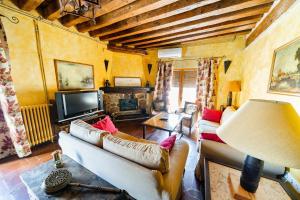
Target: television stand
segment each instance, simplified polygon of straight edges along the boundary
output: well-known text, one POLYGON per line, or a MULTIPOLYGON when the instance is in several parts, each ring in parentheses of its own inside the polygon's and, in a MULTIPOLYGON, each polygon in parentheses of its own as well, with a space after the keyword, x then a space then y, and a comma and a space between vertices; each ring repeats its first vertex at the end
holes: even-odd
POLYGON ((105 111, 98 111, 90 113, 75 117, 70 118, 60 122, 57 122, 53 124, 53 128, 55 135, 56 138, 57 136, 57 134, 61 131, 66 131, 68 134, 70 127, 71 121, 73 121, 77 119, 80 119, 90 124, 92 124, 96 122, 100 119, 105 117, 106 116, 104 112, 105 111))

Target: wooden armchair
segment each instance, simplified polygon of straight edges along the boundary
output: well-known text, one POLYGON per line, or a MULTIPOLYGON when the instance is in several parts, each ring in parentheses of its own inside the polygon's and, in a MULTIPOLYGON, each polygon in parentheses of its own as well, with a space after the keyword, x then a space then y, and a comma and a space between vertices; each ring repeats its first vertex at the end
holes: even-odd
POLYGON ((181 113, 183 115, 182 124, 183 125, 189 127, 189 133, 190 135, 193 127, 193 126, 197 120, 198 116, 198 108, 196 104, 191 102, 185 102, 184 108, 176 112, 177 113, 181 113))
POLYGON ((159 114, 161 112, 167 112, 167 108, 166 103, 164 100, 155 100, 152 102, 151 113, 153 116, 159 114))

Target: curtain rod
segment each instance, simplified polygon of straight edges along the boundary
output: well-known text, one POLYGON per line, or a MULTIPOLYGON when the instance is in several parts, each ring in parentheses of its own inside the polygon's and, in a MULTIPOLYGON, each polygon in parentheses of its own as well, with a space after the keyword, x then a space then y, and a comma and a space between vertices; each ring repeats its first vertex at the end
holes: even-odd
POLYGON ((222 59, 226 58, 225 54, 224 56, 214 57, 206 57, 192 58, 188 58, 176 59, 168 58, 164 59, 160 59, 156 62, 163 61, 180 61, 191 60, 195 60, 197 61, 201 59, 212 58, 214 58, 218 59, 218 58, 222 59))
MULTIPOLYGON (((95 38, 93 38, 91 37, 78 32, 71 30, 68 28, 48 20, 47 20, 40 16, 36 16, 30 13, 31 12, 24 11, 20 9, 18 9, 4 3, 0 0, 0 7, 1 7, 10 11, 13 12, 17 13, 22 15, 33 19, 47 24, 54 27, 61 29, 66 31, 91 40, 97 42, 101 44, 106 45, 106 42, 101 41, 95 38)), ((9 19, 10 18, 5 15, 4 17, 8 18, 8 20, 12 21, 16 17, 10 17, 13 19, 9 19)))

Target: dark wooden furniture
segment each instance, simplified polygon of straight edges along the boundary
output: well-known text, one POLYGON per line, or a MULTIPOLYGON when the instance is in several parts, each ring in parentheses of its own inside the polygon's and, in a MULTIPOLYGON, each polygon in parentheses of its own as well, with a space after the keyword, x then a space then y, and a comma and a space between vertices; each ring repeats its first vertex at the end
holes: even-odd
POLYGON ((176 113, 180 113, 184 116, 183 117, 182 121, 183 120, 182 124, 189 127, 189 134, 191 134, 192 128, 194 124, 197 120, 198 110, 198 108, 196 104, 191 102, 185 102, 184 108, 178 112, 176 113))
POLYGON ((103 91, 105 93, 132 93, 130 94, 135 93, 149 93, 153 91, 154 89, 155 88, 147 87, 100 87, 99 89, 103 91))
MULTIPOLYGON (((233 199, 232 195, 230 191, 229 186, 227 179, 228 174, 239 181, 239 178, 241 173, 241 169, 231 166, 217 162, 211 160, 205 157, 204 166, 205 174, 204 172, 205 180, 205 200, 216 199, 214 200, 233 199)), ((294 193, 289 189, 287 184, 280 179, 276 179, 268 177, 262 177, 260 182, 259 187, 255 195, 250 194, 253 200, 268 199, 283 199, 281 200, 297 199, 294 193)))
POLYGON ((72 120, 80 119, 90 124, 92 124, 105 117, 106 116, 104 112, 105 111, 96 111, 98 112, 91 113, 84 116, 71 118, 62 122, 52 122, 53 129, 55 133, 56 134, 60 132, 60 131, 64 131, 69 132, 70 125, 72 120))
MULTIPOLYGON (((135 199, 128 195, 122 194, 117 194, 97 192, 97 191, 85 188, 76 187, 68 186, 64 189, 52 195, 47 195, 41 188, 41 184, 51 171, 55 169, 53 159, 34 168, 24 172, 20 175, 21 180, 25 185, 29 194, 30 198, 35 200, 40 199, 62 199, 60 200, 69 199, 103 199, 101 200, 108 199, 106 200, 115 199, 135 199)), ((62 157, 64 165, 64 168, 68 169, 72 174, 72 182, 74 182, 91 185, 98 185, 104 187, 117 188, 112 185, 79 164, 64 154, 62 157)))
POLYGON ((163 112, 149 119, 142 123, 143 127, 143 137, 145 140, 146 136, 146 128, 147 126, 152 127, 157 129, 162 130, 169 132, 169 136, 171 136, 171 133, 174 132, 178 125, 180 125, 180 132, 182 132, 182 115, 180 114, 172 114, 164 112, 163 112))

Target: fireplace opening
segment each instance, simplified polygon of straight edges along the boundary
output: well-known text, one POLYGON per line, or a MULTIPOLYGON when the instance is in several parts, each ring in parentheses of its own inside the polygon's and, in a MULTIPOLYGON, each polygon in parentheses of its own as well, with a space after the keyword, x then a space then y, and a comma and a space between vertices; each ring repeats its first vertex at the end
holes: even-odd
POLYGON ((124 111, 137 110, 138 108, 138 102, 137 98, 132 98, 128 99, 119 99, 120 111, 124 111))

